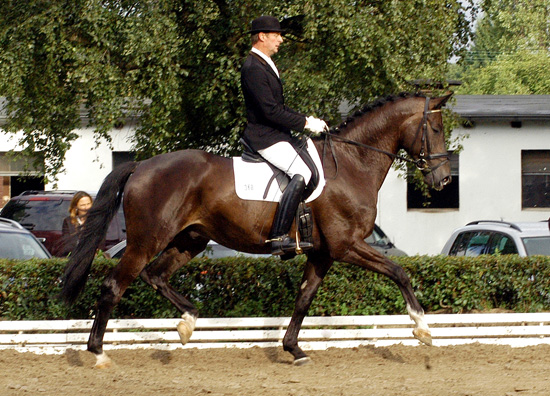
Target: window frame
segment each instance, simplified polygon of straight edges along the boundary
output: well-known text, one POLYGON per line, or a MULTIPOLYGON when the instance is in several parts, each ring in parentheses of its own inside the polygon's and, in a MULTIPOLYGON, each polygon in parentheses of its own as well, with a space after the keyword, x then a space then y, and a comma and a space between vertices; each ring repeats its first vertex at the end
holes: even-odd
POLYGON ((550 208, 550 150, 521 150, 521 202, 522 210, 527 209, 535 209, 539 208, 546 209, 550 208), (544 188, 540 187, 544 184, 544 188))

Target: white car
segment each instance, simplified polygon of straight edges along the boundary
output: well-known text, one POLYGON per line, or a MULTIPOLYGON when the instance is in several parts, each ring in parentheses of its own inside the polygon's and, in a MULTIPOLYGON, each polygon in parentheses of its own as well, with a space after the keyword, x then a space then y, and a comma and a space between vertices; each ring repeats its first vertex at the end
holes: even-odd
POLYGON ((39 240, 31 233, 18 223, 10 219, 0 218, 0 258, 20 260, 28 260, 33 258, 44 259, 52 258, 50 254, 39 240))
POLYGON ((550 255, 550 233, 548 221, 534 222, 513 222, 482 220, 472 222, 454 231, 442 250, 441 255, 458 256, 477 256, 483 254, 517 254, 522 257, 536 255, 550 255))

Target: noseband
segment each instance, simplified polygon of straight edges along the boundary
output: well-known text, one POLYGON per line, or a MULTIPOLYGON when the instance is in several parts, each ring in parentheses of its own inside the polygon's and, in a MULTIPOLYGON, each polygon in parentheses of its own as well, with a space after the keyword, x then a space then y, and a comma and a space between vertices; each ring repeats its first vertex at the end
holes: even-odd
POLYGON ((429 151, 428 130, 428 115, 434 113, 441 112, 441 109, 433 110, 429 110, 430 97, 426 97, 422 121, 416 134, 415 141, 417 140, 420 132, 422 133, 420 138, 421 142, 421 146, 418 159, 416 159, 402 156, 368 145, 345 138, 329 132, 322 132, 325 136, 325 143, 323 151, 323 159, 325 155, 326 142, 330 146, 337 169, 338 169, 338 165, 331 139, 332 138, 336 138, 345 143, 385 154, 394 159, 401 160, 407 162, 412 163, 420 170, 424 173, 431 173, 449 161, 449 154, 447 153, 425 154, 429 151), (444 160, 432 168, 428 166, 428 161, 430 160, 443 158, 444 160))

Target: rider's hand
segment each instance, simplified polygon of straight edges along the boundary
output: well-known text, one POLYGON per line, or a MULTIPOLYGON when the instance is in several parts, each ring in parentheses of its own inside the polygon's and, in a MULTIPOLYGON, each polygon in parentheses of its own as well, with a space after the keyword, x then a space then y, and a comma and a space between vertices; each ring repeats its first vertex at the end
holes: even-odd
POLYGON ((315 135, 318 135, 323 132, 329 129, 328 126, 325 121, 311 116, 307 117, 306 118, 306 124, 304 128, 310 131, 315 135))

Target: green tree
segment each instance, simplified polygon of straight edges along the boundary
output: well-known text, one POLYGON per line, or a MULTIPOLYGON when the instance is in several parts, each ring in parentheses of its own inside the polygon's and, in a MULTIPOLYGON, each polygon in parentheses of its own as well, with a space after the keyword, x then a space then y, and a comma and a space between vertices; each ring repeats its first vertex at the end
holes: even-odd
POLYGON ((343 0, 250 2, 246 0, 30 0, 26 1, 4 0, 0 5, 0 95, 6 98, 7 123, 1 127, 8 132, 23 131, 21 145, 27 153, 41 151, 46 161, 46 175, 52 178, 62 169, 65 152, 76 138, 82 110, 88 115, 98 142, 109 141, 108 133, 116 124, 134 116, 139 121, 134 140, 136 152, 142 158, 183 148, 205 148, 222 153, 230 152, 246 122, 240 90, 240 66, 250 46, 247 30, 252 19, 262 14, 271 14, 283 19, 289 30, 288 39, 276 61, 282 71, 288 103, 302 111, 326 118, 334 123, 339 122, 338 106, 344 100, 363 103, 375 97, 411 88, 406 81, 419 78, 443 79, 448 59, 463 52, 470 36, 467 12, 472 5, 458 0, 381 1, 377 0, 348 1, 343 0))
POLYGON ((482 19, 478 22, 472 49, 466 53, 459 73, 465 84, 457 92, 465 94, 550 94, 550 3, 546 0, 487 0, 481 4, 484 13, 482 19))
POLYGON ((471 69, 464 76, 464 85, 458 92, 473 95, 480 94, 503 95, 527 95, 532 94, 545 95, 550 94, 550 54, 542 51, 533 52, 523 50, 510 55, 502 56, 497 57, 494 61, 479 69, 471 69))

